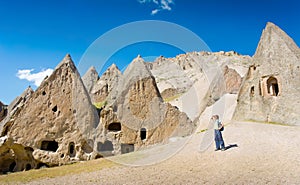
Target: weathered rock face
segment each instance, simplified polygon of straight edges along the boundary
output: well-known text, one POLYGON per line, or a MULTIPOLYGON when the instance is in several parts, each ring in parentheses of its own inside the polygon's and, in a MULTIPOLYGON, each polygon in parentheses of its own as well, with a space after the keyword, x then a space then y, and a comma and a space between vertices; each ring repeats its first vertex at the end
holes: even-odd
POLYGON ((242 80, 242 78, 236 70, 232 69, 227 66, 225 66, 223 70, 224 82, 225 80, 226 93, 235 94, 237 94, 241 86, 242 80))
POLYGON ((6 135, 8 127, 5 127, 7 129, 3 129, 5 125, 8 122, 12 119, 14 119, 14 115, 18 113, 20 111, 31 96, 33 93, 34 92, 30 86, 23 92, 23 93, 12 101, 7 107, 7 115, 0 123, 0 135, 6 135))
POLYGON ((115 64, 113 64, 113 65, 109 67, 97 81, 94 85, 90 93, 91 99, 93 103, 104 104, 104 102, 106 99, 108 95, 112 90, 118 84, 119 80, 122 75, 121 71, 119 70, 115 64))
POLYGON ((99 77, 97 72, 94 66, 90 67, 89 69, 82 78, 82 80, 88 92, 88 93, 92 93, 91 92, 96 82, 98 81, 99 77))
POLYGON ((91 145, 93 146, 93 131, 97 126, 99 119, 96 111, 89 98, 88 94, 76 69, 69 55, 68 54, 57 67, 51 76, 44 80, 38 89, 33 93, 20 110, 15 113, 12 119, 5 123, 2 134, 2 144, 0 147, 1 157, 1 168, 3 172, 8 171, 18 171, 33 168, 38 168, 43 165, 50 166, 54 166, 68 163, 75 160, 86 160, 90 158, 95 158, 96 156, 91 145))
POLYGON ((180 111, 184 112, 193 120, 197 119, 204 110, 209 106, 213 104, 221 98, 224 94, 229 93, 236 94, 240 87, 243 77, 246 73, 252 57, 240 55, 234 51, 226 52, 220 52, 195 52, 179 55, 174 58, 168 58, 160 57, 156 59, 156 61, 149 65, 157 83, 158 88, 162 95, 163 99, 178 107, 180 111))
POLYGON ((300 125, 300 117, 298 107, 300 107, 300 103, 299 99, 300 93, 300 82, 299 78, 300 72, 300 49, 288 35, 278 27, 272 23, 268 23, 262 34, 259 44, 253 59, 253 64, 249 69, 239 93, 237 107, 234 116, 234 120, 251 120, 269 122, 274 122, 293 125, 300 125))
POLYGON ((100 125, 98 136, 95 138, 98 138, 97 150, 102 153, 106 153, 107 155, 125 153, 147 146, 162 142, 173 136, 186 136, 192 133, 195 127, 195 126, 187 116, 176 108, 167 103, 164 103, 161 97, 154 78, 142 58, 138 57, 129 65, 117 86, 112 90, 107 99, 108 103, 106 108, 101 111, 100 125))
POLYGON ((6 117, 7 113, 7 106, 5 106, 0 100, 0 122, 6 117))

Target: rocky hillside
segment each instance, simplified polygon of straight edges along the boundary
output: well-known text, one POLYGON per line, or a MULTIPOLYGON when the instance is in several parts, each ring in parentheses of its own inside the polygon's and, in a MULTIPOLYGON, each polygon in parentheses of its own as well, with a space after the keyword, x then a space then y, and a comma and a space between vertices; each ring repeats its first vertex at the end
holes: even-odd
POLYGON ((182 138, 190 135, 198 128, 208 129, 208 119, 213 114, 218 114, 225 123, 231 121, 233 115, 235 120, 252 120, 272 122, 295 125, 299 124, 300 118, 296 108, 300 106, 298 98, 300 83, 298 77, 300 73, 300 50, 290 37, 274 24, 268 23, 263 33, 254 57, 241 55, 233 51, 227 52, 193 52, 179 55, 173 58, 158 57, 154 62, 145 62, 140 55, 132 61, 123 73, 113 63, 100 77, 95 68, 91 67, 82 78, 80 76, 70 56, 68 54, 50 76, 45 79, 35 92, 29 87, 7 107, 0 102, 0 173, 12 172, 47 166, 55 166, 69 163, 75 161, 94 159, 100 157, 123 154, 136 151, 154 146, 158 144, 166 144, 176 137, 182 138))

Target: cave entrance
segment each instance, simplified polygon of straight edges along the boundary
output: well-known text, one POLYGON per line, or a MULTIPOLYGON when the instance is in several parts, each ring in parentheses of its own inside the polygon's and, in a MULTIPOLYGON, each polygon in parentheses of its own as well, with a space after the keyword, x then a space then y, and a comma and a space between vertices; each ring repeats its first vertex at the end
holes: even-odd
POLYGON ((51 151, 56 152, 58 148, 58 142, 54 141, 42 141, 41 146, 41 150, 51 151))
POLYGON ((69 145, 69 156, 71 157, 75 157, 76 153, 75 149, 75 145, 74 142, 70 142, 69 145))
POLYGON ((14 172, 14 170, 16 166, 16 162, 14 160, 9 166, 9 172, 14 172))
POLYGON ((279 92, 279 88, 277 79, 274 77, 270 77, 267 81, 267 86, 268 94, 272 96, 278 96, 279 92))
POLYGON ((116 131, 121 131, 121 123, 117 122, 114 122, 108 125, 108 130, 111 131, 118 132, 116 131))
POLYGON ((145 140, 147 135, 147 131, 146 128, 141 128, 140 132, 140 136, 141 140, 145 140))

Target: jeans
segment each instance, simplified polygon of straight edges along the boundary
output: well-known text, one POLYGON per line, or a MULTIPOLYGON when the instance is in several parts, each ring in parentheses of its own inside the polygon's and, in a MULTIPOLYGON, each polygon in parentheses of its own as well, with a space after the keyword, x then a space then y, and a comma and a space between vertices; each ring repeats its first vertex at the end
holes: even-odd
POLYGON ((217 130, 214 130, 215 134, 215 139, 216 149, 220 149, 220 146, 222 149, 226 149, 225 148, 224 140, 223 140, 221 131, 217 130))

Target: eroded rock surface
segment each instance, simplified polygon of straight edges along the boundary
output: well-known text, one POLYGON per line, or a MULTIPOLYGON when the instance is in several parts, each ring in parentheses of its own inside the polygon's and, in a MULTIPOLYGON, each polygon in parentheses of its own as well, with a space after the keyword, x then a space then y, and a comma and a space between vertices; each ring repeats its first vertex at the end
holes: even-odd
POLYGON ((300 107, 300 103, 299 99, 300 93, 300 82, 299 78, 300 74, 300 49, 288 35, 277 26, 272 23, 268 23, 264 29, 254 56, 252 66, 250 66, 238 96, 238 102, 234 117, 235 120, 251 120, 267 122, 271 122, 294 125, 300 125, 300 117, 298 107, 300 107))
POLYGON ((97 148, 99 152, 110 154, 126 153, 144 147, 162 142, 173 136, 186 136, 191 134, 195 128, 195 124, 187 117, 185 113, 180 112, 177 108, 167 103, 164 103, 162 99, 159 91, 156 85, 155 79, 145 63, 141 57, 137 57, 128 67, 125 71, 117 86, 112 90, 107 99, 108 103, 105 109, 101 111, 100 126, 101 126, 97 142, 99 143, 97 148))
POLYGON ((100 104, 104 105, 107 97, 108 95, 112 90, 112 89, 116 87, 122 75, 121 71, 118 68, 114 63, 113 65, 108 68, 103 74, 95 83, 90 93, 91 98, 92 102, 96 104, 100 104))
POLYGON ((96 110, 92 104, 74 64, 68 54, 54 71, 52 75, 45 79, 39 87, 24 104, 21 109, 17 111, 9 121, 5 123, 3 128, 2 137, 7 137, 0 148, 2 165, 0 167, 4 173, 6 171, 18 171, 33 168, 38 168, 44 165, 49 166, 54 166, 68 163, 72 161, 82 160, 86 160, 97 157, 89 143, 94 141, 92 132, 96 128, 99 121, 96 110))

